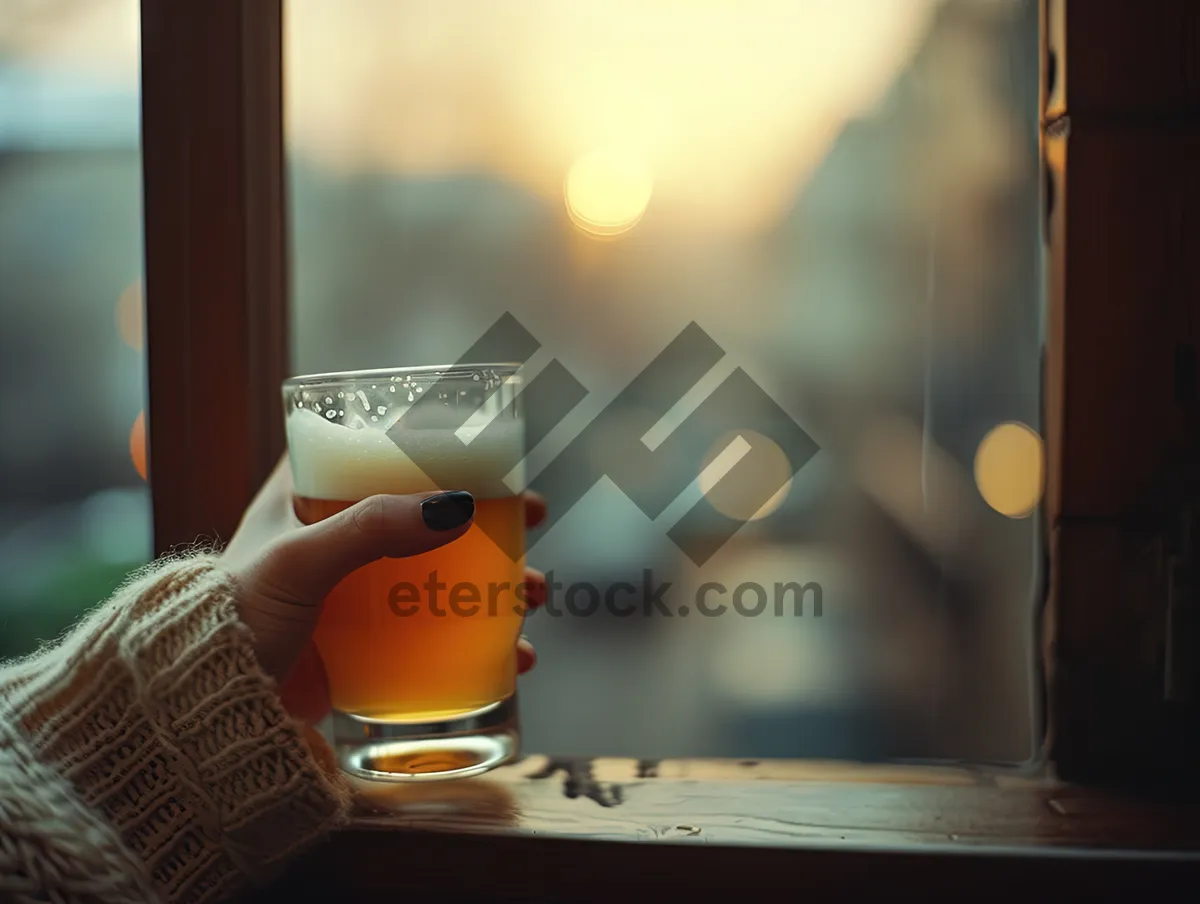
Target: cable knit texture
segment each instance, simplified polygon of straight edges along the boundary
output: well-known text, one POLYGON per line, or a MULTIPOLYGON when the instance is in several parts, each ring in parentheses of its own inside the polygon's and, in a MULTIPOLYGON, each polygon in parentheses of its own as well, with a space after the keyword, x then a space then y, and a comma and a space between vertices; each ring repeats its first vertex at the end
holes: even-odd
POLYGON ((24 660, 0 667, 0 902, 206 902, 223 899, 246 885, 270 879, 284 860, 321 836, 345 815, 349 799, 345 783, 318 762, 301 729, 283 709, 270 678, 257 666, 250 631, 236 616, 231 581, 208 555, 158 562, 141 571, 57 643, 24 660))

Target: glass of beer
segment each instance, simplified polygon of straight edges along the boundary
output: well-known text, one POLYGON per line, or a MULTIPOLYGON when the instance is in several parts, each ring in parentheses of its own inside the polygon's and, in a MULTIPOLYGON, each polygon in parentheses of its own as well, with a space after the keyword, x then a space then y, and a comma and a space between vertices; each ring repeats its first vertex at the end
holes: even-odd
POLYGON ((482 364, 351 372, 295 377, 283 383, 287 435, 297 516, 312 524, 375 494, 422 494, 465 489, 476 498, 473 524, 465 535, 436 550, 411 557, 379 560, 349 575, 327 596, 314 637, 328 680, 333 712, 327 729, 344 770, 359 777, 392 781, 420 781, 476 775, 514 757, 519 743, 516 722, 516 647, 526 602, 524 581, 525 517, 523 499, 524 419, 520 407, 518 365, 482 364))

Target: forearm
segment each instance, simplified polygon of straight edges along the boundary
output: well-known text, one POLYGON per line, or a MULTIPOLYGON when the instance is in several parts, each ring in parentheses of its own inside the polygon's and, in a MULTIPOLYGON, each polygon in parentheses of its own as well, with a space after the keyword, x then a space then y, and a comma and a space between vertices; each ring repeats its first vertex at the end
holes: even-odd
POLYGON ((346 787, 320 766, 255 659, 250 632, 236 617, 230 579, 206 556, 159 565, 121 589, 56 646, 0 671, 0 699, 8 725, 0 742, 0 818, 0 846, 17 864, 0 861, 0 892, 6 891, 9 871, 26 884, 41 882, 50 898, 72 877, 46 873, 39 862, 57 863, 64 829, 82 881, 105 870, 114 875, 99 899, 111 896, 122 881, 127 889, 151 890, 163 902, 220 900, 248 880, 266 879, 288 856, 323 834, 346 811, 346 787))

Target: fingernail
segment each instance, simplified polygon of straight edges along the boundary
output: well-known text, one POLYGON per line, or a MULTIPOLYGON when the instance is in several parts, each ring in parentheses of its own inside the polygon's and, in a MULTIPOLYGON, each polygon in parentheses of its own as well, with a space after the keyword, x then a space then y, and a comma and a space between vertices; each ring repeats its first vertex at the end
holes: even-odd
POLYGON ((451 491, 437 494, 426 499, 421 503, 422 517, 427 526, 433 530, 442 531, 454 529, 468 523, 473 517, 475 510, 475 502, 473 496, 465 491, 451 491))

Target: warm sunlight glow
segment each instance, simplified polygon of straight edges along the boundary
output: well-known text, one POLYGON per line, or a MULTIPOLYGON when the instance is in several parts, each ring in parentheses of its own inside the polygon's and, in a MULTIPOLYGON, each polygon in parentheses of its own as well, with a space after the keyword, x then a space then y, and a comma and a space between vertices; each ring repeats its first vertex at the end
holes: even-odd
POLYGON ((758 521, 775 512, 786 498, 792 486, 792 467, 784 451, 770 439, 754 431, 742 430, 727 433, 712 446, 703 461, 699 484, 706 498, 721 514, 738 521, 758 521), (736 477, 729 473, 743 455, 749 454, 752 446, 757 450, 758 466, 749 474, 740 473, 736 477), (773 494, 764 504, 756 505, 756 501, 772 490, 773 494))
POLYGON ((143 347, 143 299, 141 282, 139 280, 123 291, 117 302, 115 314, 118 332, 123 342, 136 351, 141 351, 143 347))
POLYGON ((999 425, 991 430, 980 444, 975 457, 975 478, 980 494, 992 509, 1010 518, 1025 518, 1033 512, 1041 499, 1044 483, 1044 464, 1042 440, 1036 432, 1024 424, 1012 422, 999 425))
POLYGON ((565 180, 564 193, 568 211, 574 223, 584 231, 597 236, 614 236, 629 230, 641 219, 649 203, 653 187, 653 178, 640 156, 634 153, 615 149, 602 149, 583 156, 573 164, 565 180))
MULTIPOLYGON (((941 0, 690 0, 686 3, 646 3, 642 0, 532 0, 380 3, 375 0, 289 0, 284 18, 286 125, 289 153, 299 163, 348 173, 375 172, 404 177, 480 173, 524 187, 549 203, 561 203, 563 175, 586 149, 635 140, 654 176, 654 217, 674 229, 752 233, 778 220, 787 210, 846 122, 872 109, 910 58, 941 0)), ((0 17, 0 40, 19 60, 79 73, 136 92, 138 67, 138 4, 132 0, 62 4, 32 16, 0 17)), ((1002 156, 1002 145, 982 141, 980 151, 1002 156)))
POLYGON ((145 412, 141 411, 138 415, 132 427, 129 441, 131 458, 135 468, 143 480, 147 480, 147 449, 145 412))
POLYGON ((30 63, 40 71, 69 72, 97 82, 119 85, 136 90, 139 82, 139 66, 140 4, 135 0, 96 0, 86 3, 6 3, 0 0, 0 45, 4 48, 6 64, 17 61, 30 63))
MULTIPOLYGON (((653 178, 653 219, 665 229, 717 233, 756 232, 783 216, 846 122, 875 106, 910 58, 937 5, 936 0, 703 0, 657 4, 636 0, 518 0, 456 3, 290 0, 285 20, 288 148, 298 161, 342 172, 377 171, 411 177, 480 172, 517 184, 553 204, 563 204, 563 176, 595 148, 634 146, 653 178)), ((625 180, 623 166, 590 162, 578 176, 582 185, 570 209, 578 227, 592 235, 619 232, 613 222, 629 227, 645 207, 646 177, 638 173, 618 195, 586 186, 625 180)))

